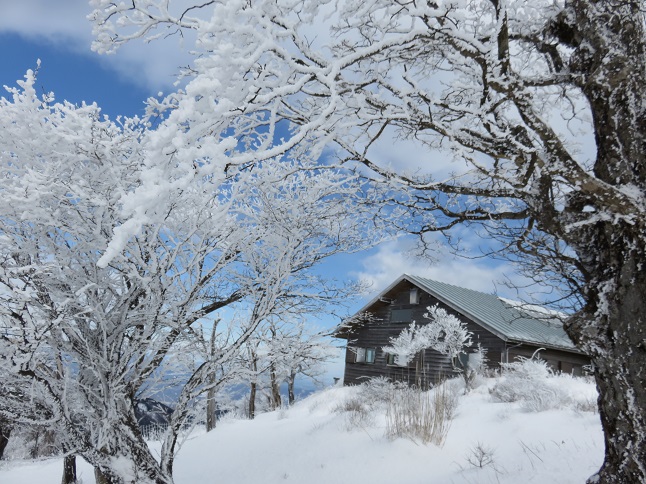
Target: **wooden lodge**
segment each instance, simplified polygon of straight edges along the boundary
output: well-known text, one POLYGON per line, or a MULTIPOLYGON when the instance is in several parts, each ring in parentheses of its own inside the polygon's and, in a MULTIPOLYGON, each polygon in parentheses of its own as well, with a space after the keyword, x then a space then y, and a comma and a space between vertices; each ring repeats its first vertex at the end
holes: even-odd
POLYGON ((336 336, 347 340, 344 381, 345 385, 358 384, 372 377, 386 377, 390 379, 425 385, 454 374, 454 366, 450 358, 430 349, 418 353, 412 361, 404 366, 400 366, 393 355, 387 354, 382 348, 389 345, 390 339, 396 336, 413 321, 419 324, 431 324, 424 316, 428 307, 438 305, 464 322, 472 335, 473 347, 467 348, 466 353, 472 352, 478 343, 487 351, 488 367, 500 369, 500 363, 512 362, 519 356, 530 358, 537 350, 542 349, 539 354, 554 370, 579 375, 590 362, 588 358, 576 348, 565 332, 556 313, 500 298, 496 296, 410 275, 403 275, 337 329, 336 336))

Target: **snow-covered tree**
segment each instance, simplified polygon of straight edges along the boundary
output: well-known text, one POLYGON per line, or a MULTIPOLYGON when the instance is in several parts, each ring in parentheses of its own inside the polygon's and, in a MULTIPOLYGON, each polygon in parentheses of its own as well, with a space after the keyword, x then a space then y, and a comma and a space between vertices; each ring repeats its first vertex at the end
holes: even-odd
POLYGON ((309 329, 304 322, 271 321, 269 332, 270 337, 266 342, 268 350, 266 357, 269 361, 270 381, 272 392, 272 398, 279 390, 281 383, 287 383, 288 403, 293 404, 295 400, 295 378, 300 374, 314 379, 322 373, 324 363, 328 361, 335 355, 336 351, 331 342, 322 332, 315 332, 309 329))
MULTIPOLYGON (((411 214, 406 228, 414 233, 445 232, 458 224, 478 227, 501 242, 500 250, 524 263, 535 280, 555 283, 574 301, 577 312, 565 325, 568 335, 593 359, 606 446, 605 462, 593 482, 646 482, 646 386, 643 381, 646 332, 646 274, 642 269, 646 251, 644 223, 646 107, 642 101, 646 75, 644 0, 456 0, 282 0, 190 2, 94 0, 95 49, 107 52, 130 40, 193 29, 197 35, 196 49, 201 55, 194 63, 186 90, 159 102, 159 108, 173 108, 159 137, 186 153, 209 146, 235 165, 284 153, 317 153, 322 146, 335 142, 341 160, 380 183, 403 191, 390 199, 411 214), (404 160, 384 159, 379 150, 396 138, 413 144, 404 160), (230 135, 245 149, 232 147, 230 135), (177 135, 179 125, 190 127, 177 135)), ((132 212, 133 227, 150 221, 132 212)))
POLYGON ((325 363, 335 356, 336 350, 324 332, 314 332, 306 322, 292 319, 284 320, 279 317, 269 317, 252 337, 247 340, 241 353, 242 367, 247 369, 246 373, 239 372, 240 379, 249 385, 250 390, 247 415, 251 418, 255 417, 257 397, 259 392, 266 396, 269 409, 274 410, 282 406, 281 385, 287 384, 288 404, 293 404, 295 400, 295 382, 298 374, 314 379, 321 375, 325 363))
POLYGON ((313 333, 306 328, 304 324, 299 324, 284 340, 282 355, 284 359, 282 363, 287 375, 288 404, 293 404, 295 400, 295 383, 297 375, 302 375, 316 381, 322 374, 325 363, 336 356, 337 350, 332 346, 328 336, 320 332, 313 333))
MULTIPOLYGON (((7 420, 43 425, 57 433, 66 452, 80 454, 97 469, 97 481, 172 483, 172 467, 178 432, 195 399, 215 385, 208 379, 214 369, 234 358, 243 343, 267 317, 299 307, 301 312, 322 300, 333 300, 344 288, 322 280, 310 270, 321 260, 337 252, 359 248, 369 241, 360 225, 346 218, 350 197, 357 189, 347 177, 327 168, 320 173, 302 169, 295 162, 267 159, 262 165, 227 170, 226 176, 199 176, 189 184, 173 179, 164 188, 164 214, 157 213, 157 224, 141 226, 137 233, 121 239, 121 250, 104 257, 115 234, 114 229, 127 224, 127 194, 138 191, 147 175, 140 172, 154 139, 137 120, 125 120, 121 126, 103 118, 96 106, 73 106, 36 96, 32 71, 8 99, 0 99, 0 165, 3 202, 0 211, 0 374, 4 384, 14 385, 17 390, 0 394, 0 412, 7 420), (192 370, 182 389, 158 460, 152 455, 137 425, 134 408, 139 392, 191 338, 192 328, 209 313, 235 303, 244 304, 250 313, 244 331, 192 370)), ((196 156, 190 164, 198 172, 203 162, 196 156)), ((153 200, 160 192, 149 186, 153 200)))
POLYGON ((407 365, 418 353, 427 349, 431 349, 454 359, 472 344, 471 335, 465 324, 456 317, 437 305, 427 308, 427 312, 423 316, 430 321, 419 325, 413 321, 408 328, 403 329, 399 335, 390 339, 390 345, 382 348, 387 353, 395 355, 397 363, 403 366, 407 365))

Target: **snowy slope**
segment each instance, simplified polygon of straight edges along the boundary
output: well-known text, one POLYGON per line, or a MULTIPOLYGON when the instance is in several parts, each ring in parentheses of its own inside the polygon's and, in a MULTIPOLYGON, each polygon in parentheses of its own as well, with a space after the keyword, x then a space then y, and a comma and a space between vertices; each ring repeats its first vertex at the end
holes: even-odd
MULTIPOLYGON (((375 483, 472 483, 476 484, 497 483, 582 483, 600 466, 603 459, 603 438, 598 415, 575 403, 592 401, 595 397, 594 386, 579 379, 563 377, 553 379, 552 383, 571 396, 573 402, 564 408, 530 413, 519 403, 502 403, 494 401, 488 390, 496 383, 490 379, 466 396, 461 396, 457 413, 443 448, 402 438, 393 440, 384 437, 385 418, 382 407, 377 406, 370 414, 357 418, 356 414, 341 410, 347 401, 364 398, 359 389, 335 387, 312 395, 290 409, 260 415, 254 421, 226 419, 210 434, 194 434, 184 443, 175 465, 175 481, 179 484, 221 483, 226 484, 285 483, 316 484, 370 482, 375 483), (490 452, 493 462, 481 468, 468 462, 474 460, 474 448, 478 446, 490 452)), ((37 462, 13 462, 0 464, 0 482, 7 484, 60 483, 62 464, 60 458, 37 462)), ((84 484, 94 484, 92 470, 84 462, 78 466, 84 484)))

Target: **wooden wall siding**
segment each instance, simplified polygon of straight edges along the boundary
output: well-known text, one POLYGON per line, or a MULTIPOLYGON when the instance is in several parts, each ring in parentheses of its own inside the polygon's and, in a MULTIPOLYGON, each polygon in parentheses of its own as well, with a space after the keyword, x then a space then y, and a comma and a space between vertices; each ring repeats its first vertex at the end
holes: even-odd
MULTIPOLYGON (((421 377, 430 382, 453 375, 454 371, 449 358, 433 350, 426 350, 423 355, 419 355, 405 368, 387 365, 387 354, 381 349, 389 344, 389 339, 395 337, 412 322, 391 322, 391 311, 406 309, 411 310, 411 319, 420 325, 429 320, 423 316, 427 311, 427 307, 437 304, 466 323, 468 330, 472 333, 473 346, 467 350, 474 350, 479 342, 487 351, 488 366, 495 369, 500 368, 500 363, 505 361, 508 354, 510 359, 516 356, 530 356, 537 348, 529 345, 512 348, 513 344, 507 344, 500 338, 463 315, 455 311, 424 291, 419 290, 419 304, 410 305, 410 290, 414 285, 404 280, 384 296, 393 302, 378 301, 368 310, 379 320, 365 323, 361 326, 354 328, 348 339, 344 380, 344 385, 359 384, 370 378, 384 376, 394 380, 402 380, 416 384, 421 377), (376 348, 375 363, 354 363, 354 356, 349 347, 376 348)), ((586 364, 590 361, 584 356, 553 350, 544 352, 540 355, 548 361, 555 360, 557 366, 579 365, 586 364)))

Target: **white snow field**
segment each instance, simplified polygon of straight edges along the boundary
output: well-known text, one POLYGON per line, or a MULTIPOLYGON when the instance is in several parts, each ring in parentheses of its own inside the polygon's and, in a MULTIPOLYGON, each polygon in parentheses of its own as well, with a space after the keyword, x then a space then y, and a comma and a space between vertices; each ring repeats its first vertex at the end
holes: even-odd
MULTIPOLYGON (((583 379, 561 376, 545 382, 552 400, 541 397, 533 401, 500 402, 489 392, 500 379, 487 379, 464 397, 460 391, 457 409, 445 442, 442 447, 410 438, 390 438, 386 436, 386 404, 369 400, 369 393, 359 387, 334 387, 313 394, 290 408, 260 415, 254 421, 226 417, 212 433, 195 432, 186 440, 175 463, 174 476, 176 484, 271 484, 275 483, 322 484, 367 482, 372 484, 529 483, 546 484, 583 483, 602 463, 604 446, 599 417, 592 407, 597 395, 593 384, 583 379)), ((37 461, 9 461, 0 463, 0 484, 61 483, 62 459, 54 458, 37 461)), ((78 458, 79 476, 83 484, 95 484, 92 467, 78 458)), ((452 382, 456 394, 460 389, 461 382, 456 380, 452 382)))

